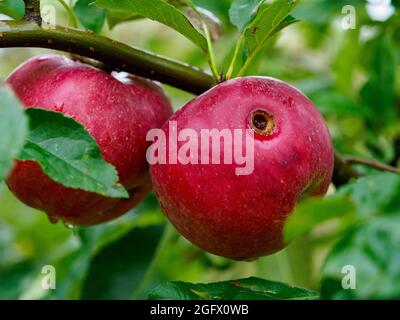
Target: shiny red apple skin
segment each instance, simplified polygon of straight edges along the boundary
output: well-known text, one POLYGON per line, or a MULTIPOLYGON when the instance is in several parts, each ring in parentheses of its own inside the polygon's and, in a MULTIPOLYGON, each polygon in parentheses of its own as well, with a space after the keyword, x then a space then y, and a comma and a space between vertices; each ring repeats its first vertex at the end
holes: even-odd
MULTIPOLYGON (((252 174, 239 176, 235 174, 236 164, 157 164, 149 166, 153 185, 164 213, 181 234, 197 246, 211 253, 236 260, 249 260, 276 252, 286 245, 283 239, 284 222, 301 198, 309 196, 322 196, 327 192, 333 172, 333 150, 330 134, 322 116, 310 100, 297 89, 279 80, 263 77, 244 77, 231 80, 218 85, 189 103, 171 117, 169 121, 177 121, 178 135, 184 127, 193 129, 199 134, 201 129, 251 129, 251 113, 256 110, 263 110, 274 117, 275 129, 270 136, 254 134, 254 170, 252 174)), ((169 135, 168 122, 162 128, 169 135)), ((183 142, 178 142, 178 151, 183 142)), ((167 156, 170 149, 167 144, 167 156)))
POLYGON ((53 221, 60 219, 69 224, 83 226, 88 226, 111 220, 127 212, 146 196, 151 189, 146 156, 147 147, 146 136, 147 131, 161 126, 172 113, 171 105, 159 86, 148 80, 126 75, 109 74, 105 72, 58 55, 45 55, 29 60, 14 71, 6 80, 12 87, 26 108, 40 108, 59 112, 74 119, 83 125, 95 139, 105 160, 116 167, 121 182, 131 195, 130 199, 114 199, 83 191, 64 187, 47 177, 37 163, 30 161, 18 161, 7 181, 9 188, 20 200, 29 206, 45 211, 53 221))

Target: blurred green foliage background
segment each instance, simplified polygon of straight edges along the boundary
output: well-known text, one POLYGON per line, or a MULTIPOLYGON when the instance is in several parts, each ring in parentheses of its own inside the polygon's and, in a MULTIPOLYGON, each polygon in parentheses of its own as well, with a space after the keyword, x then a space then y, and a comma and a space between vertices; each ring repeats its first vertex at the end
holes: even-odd
MULTIPOLYGON (((208 254, 192 245, 166 224, 153 195, 128 215, 108 224, 85 229, 71 229, 61 224, 51 225, 44 214, 28 208, 14 198, 3 183, 0 187, 0 299, 146 298, 149 290, 160 282, 172 280, 195 282, 212 282, 254 276, 319 290, 322 263, 338 239, 335 233, 337 221, 321 225, 310 233, 296 239, 282 252, 251 262, 235 262, 208 254), (46 265, 54 265, 57 271, 57 290, 42 290, 42 268, 46 265), (157 252, 158 241, 162 238, 163 244, 157 252)), ((260 53, 248 74, 274 76, 295 85, 312 99, 328 122, 336 150, 341 153, 374 159, 397 166, 400 153, 400 4, 395 0, 380 6, 364 0, 303 0, 293 14, 300 22, 288 27, 260 53), (342 24, 347 15, 342 10, 345 5, 353 5, 356 11, 356 29, 345 30, 342 24)), ((176 32, 155 22, 143 19, 119 24, 111 29, 106 25, 100 33, 114 39, 207 69, 207 62, 200 50, 176 32)), ((196 0, 196 4, 211 11, 222 21, 223 35, 214 48, 220 65, 225 65, 237 40, 237 33, 229 21, 228 12, 231 0, 196 0)), ((0 49, 0 76, 2 80, 16 67, 28 58, 49 51, 41 49, 0 49)), ((400 271, 399 242, 389 252, 397 251, 391 271, 384 268, 382 272, 392 272, 398 283, 386 283, 392 290, 388 294, 372 290, 358 297, 400 297, 400 271)), ((165 86, 176 110, 194 97, 180 90, 165 86)), ((55 6, 57 10, 57 24, 67 25, 69 19, 63 7, 56 0, 45 0, 41 4, 55 6)), ((371 193, 358 203, 375 203, 376 194, 371 193)), ((394 208, 399 208, 400 198, 398 193, 387 200, 395 203, 394 208)), ((375 173, 374 169, 358 166, 358 170, 368 175, 375 173)), ((387 181, 383 180, 378 188, 388 188, 387 181)), ((349 296, 327 295, 332 298, 349 296)), ((336 193, 333 185, 329 193, 336 193)), ((381 262, 385 265, 390 259, 381 262)))

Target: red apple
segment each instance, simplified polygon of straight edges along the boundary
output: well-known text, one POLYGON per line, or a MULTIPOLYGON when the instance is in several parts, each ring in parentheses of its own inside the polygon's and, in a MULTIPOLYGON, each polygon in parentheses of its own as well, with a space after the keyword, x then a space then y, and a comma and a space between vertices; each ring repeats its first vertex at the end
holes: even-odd
POLYGON ((110 74, 64 57, 55 55, 45 55, 31 59, 15 70, 7 80, 26 107, 41 108, 59 112, 80 122, 96 140, 105 160, 116 167, 121 182, 131 195, 130 199, 114 199, 75 189, 67 188, 55 182, 43 173, 41 168, 37 163, 30 161, 18 161, 7 182, 10 189, 21 201, 30 206, 47 212, 52 221, 62 220, 68 224, 86 226, 104 222, 124 214, 146 196, 151 189, 149 180, 148 167, 145 156, 148 145, 146 134, 150 129, 160 127, 173 112, 169 101, 158 86, 149 80, 114 73, 110 74))
MULTIPOLYGON (((239 260, 249 260, 278 251, 284 247, 283 230, 285 220, 302 198, 310 196, 320 196, 326 193, 331 180, 333 169, 333 151, 331 139, 326 125, 320 113, 310 100, 297 89, 276 79, 260 77, 247 77, 236 79, 220 84, 192 101, 176 113, 162 128, 166 135, 168 142, 172 134, 170 122, 176 121, 177 135, 187 128, 193 129, 201 137, 201 129, 228 129, 232 134, 235 129, 249 130, 251 140, 254 144, 254 170, 249 174, 237 175, 238 164, 216 164, 209 156, 208 162, 185 164, 179 163, 155 164, 150 166, 153 185, 164 213, 183 236, 206 251, 222 256, 239 260)), ((177 142, 178 152, 189 140, 177 142)), ((167 144, 165 153, 169 156, 172 146, 167 144)), ((200 158, 201 150, 199 145, 196 157, 200 158)), ((213 147, 211 143, 207 152, 211 155, 213 147)))

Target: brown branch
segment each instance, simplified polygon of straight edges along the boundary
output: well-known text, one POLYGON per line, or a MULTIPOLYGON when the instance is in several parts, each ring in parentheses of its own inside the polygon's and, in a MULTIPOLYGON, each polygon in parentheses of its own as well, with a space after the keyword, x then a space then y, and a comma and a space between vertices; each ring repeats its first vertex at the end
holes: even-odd
POLYGON ((353 156, 349 156, 345 155, 347 156, 343 156, 343 158, 347 163, 352 164, 358 164, 373 168, 382 171, 386 171, 394 173, 400 174, 400 169, 390 165, 374 160, 365 159, 353 156))
MULTIPOLYGON (((131 47, 122 43, 97 35, 64 27, 56 27, 52 29, 44 29, 34 23, 10 21, 0 21, 0 48, 13 47, 38 47, 59 50, 67 52, 96 60, 100 62, 105 66, 162 82, 195 94, 201 94, 215 85, 212 76, 199 69, 177 61, 139 49, 131 47)), ((354 169, 348 161, 338 154, 335 154, 335 169, 333 179, 333 183, 337 186, 345 184, 354 178, 358 178, 362 175, 354 169)))
POLYGON ((130 46, 90 32, 81 31, 65 27, 43 28, 32 22, 4 21, 0 21, 0 47, 4 48, 9 47, 36 47, 59 50, 94 59, 114 68, 116 70, 122 70, 140 76, 159 81, 192 93, 197 94, 202 93, 215 85, 214 79, 210 75, 199 69, 177 61, 130 46))

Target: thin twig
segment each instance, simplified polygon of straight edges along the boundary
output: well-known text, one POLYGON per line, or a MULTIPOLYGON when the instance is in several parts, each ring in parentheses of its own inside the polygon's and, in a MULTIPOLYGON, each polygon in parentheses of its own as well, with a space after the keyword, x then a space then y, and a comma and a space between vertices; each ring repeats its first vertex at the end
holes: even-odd
POLYGON ((352 164, 358 164, 373 168, 378 170, 391 172, 394 173, 400 174, 400 169, 384 163, 375 160, 371 160, 352 156, 345 155, 347 156, 343 156, 343 158, 347 163, 352 164))

